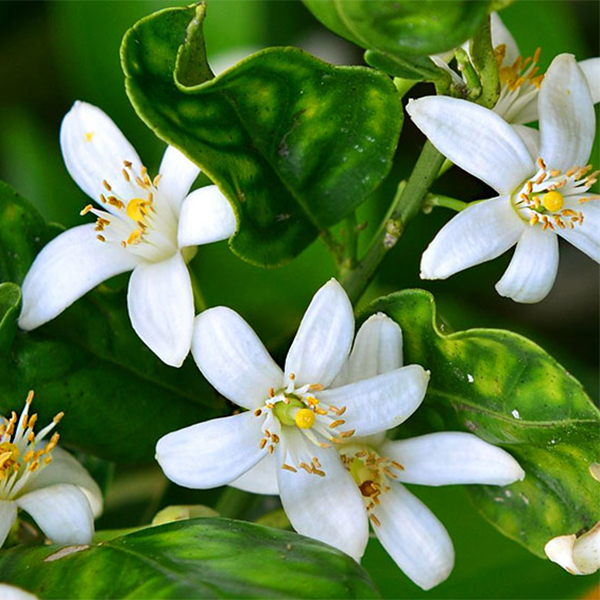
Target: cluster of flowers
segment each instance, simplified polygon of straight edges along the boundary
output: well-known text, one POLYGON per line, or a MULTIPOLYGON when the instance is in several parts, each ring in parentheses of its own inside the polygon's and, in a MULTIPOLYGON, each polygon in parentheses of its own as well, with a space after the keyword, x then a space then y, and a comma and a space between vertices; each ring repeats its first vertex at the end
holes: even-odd
MULTIPOLYGON (((169 478, 182 486, 203 489, 227 484, 259 494, 278 494, 294 529, 361 559, 368 540, 369 520, 377 537, 402 570, 425 590, 446 579, 455 561, 449 535, 434 515, 401 483, 428 485, 473 484, 507 485, 526 476, 509 453, 464 432, 441 432, 393 442, 385 434, 409 418, 425 398, 430 374, 419 365, 403 366, 401 328, 385 314, 373 315, 354 336, 353 309, 343 288, 333 279, 317 292, 303 318, 281 371, 248 324, 230 308, 215 307, 195 317, 192 287, 187 266, 199 245, 229 238, 236 230, 236 217, 228 201, 214 185, 188 193, 200 170, 175 148, 167 148, 158 176, 152 179, 134 149, 102 110, 78 101, 62 122, 61 142, 67 168, 79 187, 101 206, 87 205, 81 213, 93 213, 98 221, 63 232, 41 251, 24 281, 20 326, 28 331, 52 319, 100 282, 131 269, 127 303, 133 328, 148 347, 168 365, 180 366, 190 351, 203 375, 221 394, 244 410, 238 414, 205 422, 166 435, 158 442, 156 458, 169 478)), ((497 287, 500 293, 521 302, 538 302, 550 291, 557 270, 557 233, 600 262, 600 211, 597 197, 586 192, 596 179, 587 165, 596 127, 590 85, 600 85, 598 60, 582 69, 569 54, 556 57, 545 76, 537 74, 536 60, 522 61, 513 39, 494 16, 502 92, 494 111, 450 97, 427 97, 409 103, 407 110, 416 124, 447 158, 489 184, 501 195, 469 206, 441 230, 423 256, 422 277, 439 279, 498 255, 517 243, 514 258, 497 287), (521 125, 539 118, 540 132, 521 125)), ((34 435, 35 415, 28 417, 31 395, 19 420, 14 413, 1 430, 0 455, 0 543, 5 541, 19 506, 30 513, 47 536, 57 543, 85 543, 91 540, 94 516, 102 507, 99 488, 75 459, 57 447, 57 435, 43 441, 58 419, 34 435)))

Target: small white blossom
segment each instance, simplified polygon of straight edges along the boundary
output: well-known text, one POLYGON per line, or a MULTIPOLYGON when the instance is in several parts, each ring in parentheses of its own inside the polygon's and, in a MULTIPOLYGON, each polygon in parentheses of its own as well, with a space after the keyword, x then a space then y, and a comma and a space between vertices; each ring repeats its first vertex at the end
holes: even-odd
POLYGON ((558 266, 558 234, 596 261, 600 262, 600 197, 587 192, 595 182, 598 172, 591 173, 592 166, 586 164, 591 152, 595 133, 595 114, 587 81, 572 55, 563 54, 556 57, 545 76, 538 98, 540 132, 530 129, 528 143, 507 123, 495 113, 473 103, 447 97, 427 97, 409 103, 407 109, 413 120, 440 152, 463 169, 484 181, 499 193, 497 197, 470 205, 442 228, 423 255, 421 263, 421 277, 427 279, 444 279, 455 273, 494 258, 517 244, 511 263, 496 288, 500 294, 525 303, 539 302, 548 294, 554 282, 558 266))
MULTIPOLYGON (((550 540, 545 546, 544 550, 549 559, 563 567, 567 571, 574 575, 585 575, 594 573, 600 569, 600 521, 588 531, 579 535, 574 534, 558 536, 550 540)), ((600 464, 593 462, 590 466, 590 473, 595 480, 600 481, 600 464)))
MULTIPOLYGON (((492 45, 494 49, 498 66, 500 83, 500 95, 492 110, 511 124, 522 125, 538 120, 538 95, 544 76, 538 65, 541 51, 539 47, 532 57, 523 57, 513 36, 496 13, 490 14, 492 45)), ((578 63, 586 77, 594 104, 600 101, 600 58, 591 58, 578 63)), ((458 85, 464 85, 464 79, 448 66, 447 62, 453 57, 453 51, 431 57, 435 64, 447 71, 458 85)), ((470 53, 470 40, 463 45, 465 52, 470 53)), ((523 131, 518 126, 517 131, 523 131)))
POLYGON ((54 542, 61 545, 90 543, 94 532, 93 519, 102 512, 102 496, 99 487, 75 458, 57 446, 59 434, 55 432, 49 439, 45 439, 64 415, 60 412, 52 422, 35 434, 34 429, 37 419, 37 414, 29 415, 29 410, 34 394, 30 392, 20 417, 15 413, 0 426, 0 547, 4 542, 16 520, 18 508, 28 512, 46 536, 54 542))
POLYGON ((176 483, 187 487, 204 489, 229 484, 252 492, 280 494, 285 511, 297 531, 337 547, 358 560, 362 555, 368 539, 367 519, 357 519, 356 514, 366 514, 362 496, 334 448, 356 436, 365 436, 396 426, 410 416, 423 400, 430 375, 419 365, 402 367, 347 385, 338 385, 335 380, 346 361, 352 345, 354 322, 352 307, 344 290, 334 279, 317 292, 305 314, 288 354, 283 372, 275 363, 248 324, 236 313, 224 307, 210 309, 197 316, 192 347, 192 353, 202 373, 219 392, 247 412, 202 423, 166 435, 157 443, 156 458, 167 476, 176 483))
POLYGON ((75 227, 59 235, 44 248, 34 262, 23 283, 23 308, 19 321, 20 328, 31 330, 54 318, 79 298, 100 283, 123 272, 132 271, 128 292, 128 308, 133 328, 145 344, 168 365, 180 366, 190 350, 194 315, 193 291, 186 263, 195 255, 195 246, 228 238, 235 232, 236 220, 230 204, 214 185, 188 193, 199 172, 199 168, 173 147, 167 148, 157 176, 152 180, 135 150, 108 116, 98 108, 82 102, 77 102, 64 118, 61 130, 61 147, 68 171, 82 190, 101 206, 97 208, 90 204, 81 213, 92 213, 98 218, 96 223, 75 227))

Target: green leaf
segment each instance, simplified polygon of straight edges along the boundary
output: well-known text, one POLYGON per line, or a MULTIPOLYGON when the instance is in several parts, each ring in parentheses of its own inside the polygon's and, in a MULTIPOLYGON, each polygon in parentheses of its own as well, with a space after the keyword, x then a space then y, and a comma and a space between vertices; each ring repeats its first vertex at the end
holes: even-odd
MULTIPOLYGON (((60 425, 61 438, 65 444, 111 460, 139 461, 153 459, 155 442, 164 434, 202 420, 223 414, 225 407, 223 402, 218 402, 213 391, 190 359, 180 370, 167 367, 139 339, 130 325, 124 290, 104 286, 80 300, 53 321, 31 332, 18 331, 17 320, 20 310, 20 289, 15 283, 0 283, 0 414, 9 414, 13 410, 20 412, 29 389, 36 391, 35 411, 39 413, 40 423, 48 422, 60 411, 67 413, 60 425)), ((35 209, 6 184, 0 184, 0 278, 21 282, 36 254, 57 232, 57 228, 47 226, 35 209)))
POLYGON ((44 598, 264 598, 379 598, 378 594, 365 571, 349 557, 340 552, 313 540, 291 533, 237 521, 205 518, 173 523, 144 530, 92 546, 69 546, 19 547, 5 551, 0 556, 0 580, 19 586, 44 598))
POLYGON ((385 72, 395 77, 399 77, 404 79, 447 82, 448 87, 450 84, 450 75, 442 69, 438 67, 427 57, 417 57, 409 59, 374 50, 367 50, 364 57, 366 63, 373 67, 385 72))
POLYGON ((232 250, 247 261, 263 266, 283 264, 298 255, 322 232, 351 212, 372 193, 389 171, 402 123, 402 109, 392 82, 380 73, 360 67, 333 67, 295 48, 271 48, 253 55, 213 80, 206 58, 202 28, 206 5, 164 10, 139 21, 123 38, 122 55, 127 91, 137 113, 160 137, 189 155, 230 199, 238 217, 238 230, 230 243, 232 250))
POLYGON ((364 316, 380 311, 394 319, 403 328, 405 363, 418 363, 432 372, 425 404, 399 431, 402 435, 423 433, 434 429, 471 431, 486 441, 504 447, 518 460, 526 473, 525 479, 508 487, 470 486, 471 496, 480 512, 505 534, 543 558, 545 543, 555 536, 590 529, 600 518, 599 485, 588 473, 589 464, 598 460, 600 433, 600 413, 587 396, 580 383, 542 349, 528 339, 506 330, 474 329, 445 335, 443 325, 436 326, 435 304, 432 295, 422 290, 407 290, 375 301, 364 316))
POLYGON ((395 56, 425 56, 444 52, 457 47, 473 35, 490 10, 490 2, 482 0, 397 0, 393 2, 385 0, 302 0, 311 12, 327 27, 339 35, 366 49, 375 50, 395 56))

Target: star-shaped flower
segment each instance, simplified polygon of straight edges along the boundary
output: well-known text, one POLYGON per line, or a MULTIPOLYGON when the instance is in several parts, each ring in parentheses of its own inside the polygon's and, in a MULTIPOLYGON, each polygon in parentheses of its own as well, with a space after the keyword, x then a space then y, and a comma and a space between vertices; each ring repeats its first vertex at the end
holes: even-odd
POLYGON ((67 452, 58 447, 59 433, 54 433, 49 439, 45 439, 64 415, 60 412, 50 424, 43 428, 36 434, 34 430, 38 415, 30 415, 29 410, 34 394, 30 391, 20 418, 14 413, 0 425, 0 547, 4 542, 16 520, 18 508, 28 512, 47 537, 57 544, 85 544, 91 542, 94 529, 93 521, 102 511, 102 495, 98 486, 78 461, 67 452))
POLYGON ((88 204, 82 212, 95 214, 98 222, 71 228, 53 240, 39 253, 23 283, 23 308, 19 321, 20 328, 31 330, 54 318, 79 298, 100 283, 123 272, 132 271, 128 292, 128 308, 133 328, 145 344, 168 365, 180 366, 190 350, 194 316, 192 285, 186 264, 195 254, 195 246, 229 238, 235 231, 236 220, 230 204, 214 185, 187 194, 199 171, 198 167, 172 146, 167 148, 157 176, 151 179, 136 152, 110 118, 98 108, 78 101, 64 119, 61 129, 61 146, 67 169, 80 188, 99 204, 100 209, 88 204))
POLYGON ((498 192, 498 197, 472 204, 449 221, 440 231, 422 256, 421 277, 427 279, 444 279, 457 272, 494 258, 517 244, 511 263, 496 288, 500 294, 525 303, 539 302, 548 294, 554 282, 558 266, 558 234, 596 261, 600 263, 600 196, 587 193, 597 176, 588 162, 595 134, 595 115, 587 80, 572 55, 562 54, 553 61, 544 80, 538 98, 540 132, 531 129, 528 144, 497 114, 473 103, 447 97, 427 97, 409 103, 407 109, 412 119, 439 151, 463 169, 484 181, 498 192))
POLYGON ((283 372, 272 359, 248 324, 231 309, 220 307, 205 311, 196 318, 192 352, 202 373, 219 392, 246 411, 235 415, 198 424, 166 435, 157 443, 156 458, 167 476, 176 483, 187 487, 205 489, 231 483, 252 491, 265 491, 265 483, 272 490, 271 474, 275 471, 277 483, 275 493, 279 492, 285 511, 297 531, 337 547, 357 559, 362 556, 368 537, 367 521, 355 517, 365 512, 362 496, 334 447, 356 436, 365 436, 394 427, 410 416, 423 400, 429 376, 419 365, 404 366, 355 383, 338 386, 333 382, 346 361, 352 344, 354 323, 352 307, 344 290, 334 279, 317 292, 305 314, 288 354, 283 372))

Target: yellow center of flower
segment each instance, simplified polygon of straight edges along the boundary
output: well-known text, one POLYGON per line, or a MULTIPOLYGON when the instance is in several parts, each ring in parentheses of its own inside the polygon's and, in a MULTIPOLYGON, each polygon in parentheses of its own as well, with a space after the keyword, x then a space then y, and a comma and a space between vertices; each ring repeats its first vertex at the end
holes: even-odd
POLYGON ((542 200, 543 205, 548 211, 553 212, 558 211, 563 208, 564 204, 564 196, 560 192, 556 191, 550 191, 543 195, 542 200))
POLYGON ((315 421, 315 414, 311 409, 303 408, 298 410, 294 418, 294 421, 297 426, 302 429, 310 429, 313 425, 315 421))
POLYGON ((128 216, 132 219, 137 222, 144 221, 145 217, 147 214, 147 208, 150 203, 147 199, 138 198, 134 198, 128 202, 126 210, 128 216))

